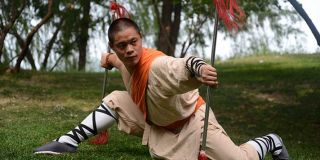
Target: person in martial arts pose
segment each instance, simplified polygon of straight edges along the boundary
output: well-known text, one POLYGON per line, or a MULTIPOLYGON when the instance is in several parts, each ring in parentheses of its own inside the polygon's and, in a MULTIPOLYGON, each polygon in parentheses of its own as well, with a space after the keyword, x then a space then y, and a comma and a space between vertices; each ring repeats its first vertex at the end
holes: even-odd
MULTIPOLYGON (((128 134, 142 137, 142 145, 148 145, 151 156, 157 159, 171 159, 175 160, 188 159, 198 159, 202 131, 203 133, 205 102, 199 94, 198 88, 203 84, 212 87, 217 87, 218 83, 216 69, 201 59, 193 56, 182 58, 176 58, 168 56, 161 52, 150 48, 144 48, 142 45, 142 36, 139 28, 135 22, 126 18, 121 18, 112 22, 108 31, 109 44, 115 54, 107 53, 102 55, 101 64, 105 68, 112 66, 118 69, 121 73, 126 91, 115 91, 106 96, 100 106, 91 113, 74 129, 52 141, 34 150, 34 154, 58 154, 62 153, 75 152, 78 146, 81 142, 105 129, 110 127, 117 122, 118 129, 128 134)), ((261 160, 266 156, 267 152, 271 152, 273 159, 281 159, 285 160, 289 159, 289 155, 281 138, 277 135, 272 133, 261 137, 254 138, 239 146, 235 145, 222 127, 217 121, 211 108, 210 113, 207 140, 206 153, 209 159, 227 160, 261 160)))

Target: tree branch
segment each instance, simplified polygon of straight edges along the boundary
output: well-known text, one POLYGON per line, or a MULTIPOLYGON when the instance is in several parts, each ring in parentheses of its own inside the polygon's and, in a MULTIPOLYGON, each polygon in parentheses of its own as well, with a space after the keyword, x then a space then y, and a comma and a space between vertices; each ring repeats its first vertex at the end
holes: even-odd
POLYGON ((29 46, 35 34, 43 24, 45 24, 53 15, 52 6, 53 8, 53 0, 48 0, 48 11, 45 17, 33 28, 32 29, 27 36, 26 40, 25 41, 25 45, 20 53, 15 66, 13 70, 13 72, 19 72, 20 70, 21 63, 23 59, 24 59, 28 52, 29 46))
POLYGON ((13 4, 10 10, 11 14, 12 14, 12 18, 10 18, 9 23, 5 25, 1 24, 0 41, 0 60, 1 62, 1 57, 3 53, 2 50, 4 45, 4 41, 6 37, 7 34, 13 26, 16 21, 21 14, 24 9, 26 5, 26 1, 24 0, 22 2, 22 6, 20 10, 18 9, 17 8, 16 3, 14 3, 16 1, 12 2, 15 4, 13 4))
POLYGON ((46 51, 44 60, 43 61, 41 66, 41 70, 45 70, 47 66, 48 59, 52 49, 53 45, 55 42, 58 34, 60 30, 62 25, 63 25, 64 19, 61 19, 60 23, 58 24, 56 29, 55 32, 54 32, 52 37, 48 43, 46 47, 46 51))
MULTIPOLYGON (((10 33, 15 36, 19 45, 21 49, 25 46, 25 42, 21 36, 15 31, 17 30, 15 30, 11 32, 10 33)), ((34 59, 33 58, 30 50, 29 49, 28 47, 26 58, 27 57, 28 60, 32 68, 32 70, 37 70, 34 59)))
POLYGON ((56 62, 50 70, 51 73, 56 66, 57 66, 60 61, 66 54, 66 52, 65 52, 63 53, 62 53, 58 59, 57 58, 56 62))
POLYGON ((206 22, 208 18, 206 15, 202 21, 201 18, 197 18, 197 22, 192 21, 191 26, 192 29, 191 29, 189 34, 188 35, 186 39, 183 43, 183 45, 180 55, 181 59, 183 56, 184 58, 187 53, 191 45, 194 44, 194 40, 197 36, 200 31, 201 33, 201 29, 205 22, 206 22), (188 44, 186 47, 187 42, 188 44))

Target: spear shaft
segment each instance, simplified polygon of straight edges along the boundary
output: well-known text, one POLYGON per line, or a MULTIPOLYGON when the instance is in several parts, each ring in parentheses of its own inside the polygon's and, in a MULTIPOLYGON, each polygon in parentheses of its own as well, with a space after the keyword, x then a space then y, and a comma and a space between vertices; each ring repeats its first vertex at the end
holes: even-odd
MULTIPOLYGON (((205 151, 206 146, 207 134, 208 127, 209 113, 210 108, 209 107, 211 106, 210 102, 211 87, 207 86, 206 101, 205 115, 204 124, 203 134, 201 147, 201 151, 205 151)), ((212 45, 211 56, 211 65, 214 66, 215 56, 216 46, 218 25, 219 21, 218 16, 218 12, 216 9, 215 14, 215 21, 213 37, 212 45)))

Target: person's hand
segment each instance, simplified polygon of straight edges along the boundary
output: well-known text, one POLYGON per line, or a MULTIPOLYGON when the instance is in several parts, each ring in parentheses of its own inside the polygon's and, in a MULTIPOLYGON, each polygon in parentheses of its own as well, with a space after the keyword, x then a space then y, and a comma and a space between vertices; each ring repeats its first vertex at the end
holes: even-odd
POLYGON ((101 56, 100 64, 102 68, 103 67, 110 70, 114 67, 116 67, 117 69, 118 63, 118 59, 116 54, 112 53, 103 53, 101 56))
POLYGON ((200 71, 200 77, 198 77, 198 79, 201 83, 209 86, 214 88, 218 87, 218 82, 216 69, 210 65, 208 64, 204 64, 206 65, 201 66, 200 71))

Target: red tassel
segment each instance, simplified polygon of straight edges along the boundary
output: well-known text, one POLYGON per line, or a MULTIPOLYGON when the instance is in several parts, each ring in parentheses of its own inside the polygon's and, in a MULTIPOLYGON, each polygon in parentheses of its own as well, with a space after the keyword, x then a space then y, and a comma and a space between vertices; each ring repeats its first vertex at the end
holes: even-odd
POLYGON ((131 17, 128 11, 121 5, 114 1, 111 1, 110 8, 110 10, 114 13, 112 19, 113 17, 113 20, 120 18, 129 18, 131 17))
POLYGON ((93 138, 89 143, 93 145, 98 145, 107 144, 108 142, 109 134, 108 136, 108 131, 106 130, 104 131, 103 131, 94 137, 93 138))
POLYGON ((198 160, 208 160, 208 159, 206 155, 205 151, 201 150, 198 157, 198 160))
POLYGON ((222 20, 229 31, 234 30, 238 31, 238 28, 242 26, 244 22, 245 16, 245 15, 244 11, 240 8, 236 2, 236 0, 213 0, 213 4, 214 3, 220 19, 222 19, 222 20))

